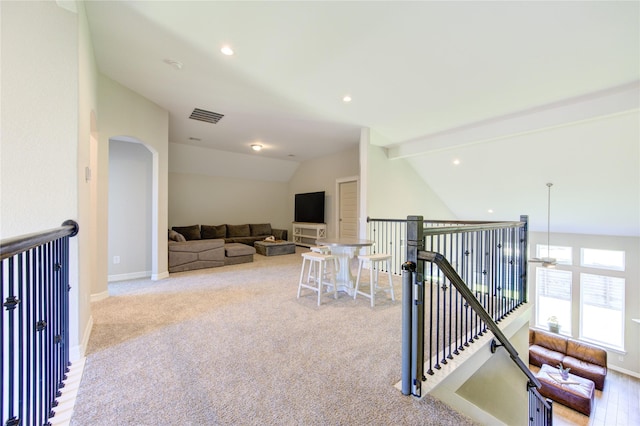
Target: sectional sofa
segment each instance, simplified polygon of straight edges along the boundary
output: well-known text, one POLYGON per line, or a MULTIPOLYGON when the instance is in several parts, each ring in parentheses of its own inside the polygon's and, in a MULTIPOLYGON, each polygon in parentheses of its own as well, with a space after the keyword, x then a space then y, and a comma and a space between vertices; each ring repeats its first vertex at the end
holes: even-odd
POLYGON ((169 232, 168 256, 169 272, 180 272, 198 269, 209 268, 242 263, 251 262, 256 251, 252 244, 256 241, 260 241, 272 235, 277 239, 288 239, 288 230, 273 229, 270 224, 225 225, 216 226, 196 225, 181 227, 173 227, 169 232))

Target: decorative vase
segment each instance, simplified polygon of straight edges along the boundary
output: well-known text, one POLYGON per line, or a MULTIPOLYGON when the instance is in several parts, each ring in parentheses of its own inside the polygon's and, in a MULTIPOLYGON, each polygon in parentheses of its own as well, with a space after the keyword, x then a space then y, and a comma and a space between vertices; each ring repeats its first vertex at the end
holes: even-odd
POLYGON ((560 327, 558 323, 548 323, 549 330, 554 333, 559 333, 559 331, 560 327))

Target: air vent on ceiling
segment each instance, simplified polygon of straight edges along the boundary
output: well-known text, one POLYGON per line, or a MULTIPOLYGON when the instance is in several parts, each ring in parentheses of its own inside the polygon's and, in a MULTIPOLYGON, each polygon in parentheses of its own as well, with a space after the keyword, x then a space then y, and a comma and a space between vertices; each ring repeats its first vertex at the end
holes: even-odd
POLYGON ((218 122, 225 115, 217 113, 196 108, 195 108, 191 114, 189 118, 214 124, 218 122))

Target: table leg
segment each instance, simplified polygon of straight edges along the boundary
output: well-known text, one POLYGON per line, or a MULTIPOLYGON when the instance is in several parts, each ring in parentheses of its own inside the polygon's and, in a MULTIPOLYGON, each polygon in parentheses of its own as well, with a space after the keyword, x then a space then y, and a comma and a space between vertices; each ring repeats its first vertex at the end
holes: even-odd
POLYGON ((336 278, 339 291, 343 291, 353 296, 353 291, 355 287, 355 277, 352 275, 350 267, 350 261, 354 256, 357 249, 358 248, 345 246, 333 246, 331 249, 332 254, 338 258, 339 264, 339 270, 336 278))

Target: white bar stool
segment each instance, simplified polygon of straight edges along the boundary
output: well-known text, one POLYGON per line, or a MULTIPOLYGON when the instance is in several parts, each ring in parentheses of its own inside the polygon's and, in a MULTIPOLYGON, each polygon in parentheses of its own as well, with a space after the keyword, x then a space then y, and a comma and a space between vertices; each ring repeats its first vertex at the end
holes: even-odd
MULTIPOLYGON (((313 252, 325 254, 331 254, 331 250, 329 246, 309 246, 310 250, 313 252)), ((338 274, 339 269, 339 265, 338 258, 334 256, 334 263, 335 273, 338 274)), ((310 268, 309 273, 311 273, 311 269, 310 268)))
POLYGON ((390 269, 391 265, 390 266, 391 255, 383 253, 377 253, 379 254, 358 255, 359 263, 354 295, 354 301, 359 294, 370 299, 372 309, 375 305, 375 299, 376 291, 378 288, 378 272, 381 265, 386 264, 389 285, 388 289, 390 292, 392 301, 395 301, 394 291, 390 269), (370 293, 368 294, 359 290, 361 274, 363 266, 367 262, 370 266, 370 293))
POLYGON ((317 292, 318 296, 317 301, 318 307, 320 305, 322 290, 323 286, 332 287, 333 289, 334 299, 337 299, 337 293, 335 259, 334 255, 312 252, 302 253, 303 261, 300 276, 299 286, 298 287, 297 298, 300 298, 302 288, 307 288, 317 292), (305 279, 305 269, 307 262, 309 263, 306 282, 305 279), (326 282, 328 278, 331 282, 326 282), (332 265, 328 268, 326 267, 332 265))

